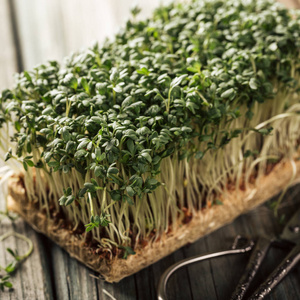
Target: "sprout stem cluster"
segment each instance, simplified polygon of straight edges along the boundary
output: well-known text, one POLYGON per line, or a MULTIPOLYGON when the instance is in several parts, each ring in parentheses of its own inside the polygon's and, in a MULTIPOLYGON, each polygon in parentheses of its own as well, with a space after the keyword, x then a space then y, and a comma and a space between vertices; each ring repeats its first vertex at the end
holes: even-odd
POLYGON ((300 14, 296 11, 290 11, 270 0, 242 1, 202 0, 189 3, 175 3, 157 9, 151 18, 145 21, 129 20, 113 41, 107 41, 100 48, 97 44, 86 50, 67 57, 62 65, 54 60, 39 66, 32 71, 18 74, 15 89, 3 91, 0 98, 0 149, 5 161, 20 163, 24 170, 24 182, 29 203, 34 203, 51 218, 58 213, 76 229, 85 228, 85 234, 78 237, 84 240, 91 237, 99 247, 113 255, 115 248, 124 249, 125 257, 145 241, 154 241, 186 222, 186 214, 192 216, 198 211, 221 203, 220 199, 235 190, 247 189, 268 171, 269 165, 285 158, 291 159, 298 150, 300 126, 300 89, 299 85, 300 67, 300 14))

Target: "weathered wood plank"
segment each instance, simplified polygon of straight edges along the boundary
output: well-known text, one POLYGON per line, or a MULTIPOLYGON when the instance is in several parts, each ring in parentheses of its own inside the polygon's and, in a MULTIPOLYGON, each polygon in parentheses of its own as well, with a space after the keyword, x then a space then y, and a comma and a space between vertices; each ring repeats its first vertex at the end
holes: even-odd
POLYGON ((107 294, 107 292, 111 295, 117 300, 122 299, 126 300, 139 299, 136 292, 138 288, 135 284, 134 277, 135 276, 129 276, 126 281, 122 281, 118 283, 112 284, 101 281, 97 281, 97 285, 100 299, 105 299, 109 300, 111 299, 107 294))
MULTIPOLYGON (((153 267, 149 267, 142 270, 136 274, 134 276, 135 280, 136 288, 137 299, 150 299, 154 300, 157 299, 156 292, 156 286, 154 280, 152 279, 158 275, 154 272, 153 267)), ((159 261, 158 264, 160 263, 159 261)))
POLYGON ((48 241, 47 244, 51 251, 50 250, 51 255, 50 259, 52 264, 53 277, 56 296, 57 299, 97 299, 98 293, 95 279, 90 276, 92 272, 81 264, 73 259, 70 258, 68 254, 56 245, 53 244, 48 241))
MULTIPOLYGON (((211 263, 208 261, 204 261, 204 262, 192 264, 187 268, 190 280, 190 286, 192 293, 194 299, 199 299, 199 292, 203 299, 208 299, 209 296, 212 299, 218 299, 214 287, 215 283, 212 274, 211 263)), ((187 246, 183 248, 186 257, 191 257, 200 253, 208 253, 207 243, 206 242, 206 238, 203 238, 195 243, 187 246)), ((186 288, 181 285, 181 287, 184 291, 186 288)))
POLYGON ((65 39, 64 32, 61 25, 62 16, 60 11, 60 7, 57 5, 59 1, 41 1, 37 0, 25 1, 17 1, 14 0, 17 19, 18 29, 20 33, 20 40, 25 69, 32 68, 38 64, 44 63, 49 60, 60 59, 62 58, 65 52, 65 39))
POLYGON ((13 81, 13 73, 17 72, 16 55, 13 41, 11 23, 10 18, 10 14, 7 0, 0 0, 0 39, 1 43, 0 52, 0 90, 7 88, 11 86, 13 81))
MULTIPOLYGON (((193 297, 190 288, 185 289, 181 287, 189 287, 190 278, 188 273, 186 269, 181 269, 173 275, 170 279, 168 286, 168 295, 169 299, 193 299, 193 297)), ((185 258, 183 249, 181 249, 161 260, 150 267, 152 270, 154 284, 155 288, 157 287, 160 277, 163 273, 168 267, 176 262, 185 258)), ((137 273, 136 276, 140 276, 137 273)))
POLYGON ((298 0, 276 0, 279 2, 285 5, 290 8, 299 8, 300 6, 300 1, 298 0))
MULTIPOLYGON (((235 279, 236 283, 239 276, 242 272, 242 268, 238 274, 234 273, 228 274, 229 266, 234 265, 241 265, 242 256, 235 256, 228 258, 220 258, 191 265, 187 268, 190 276, 190 285, 194 299, 227 299, 225 295, 229 295, 232 288, 232 283, 235 279), (222 276, 222 281, 217 281, 221 278, 222 276)), ((203 253, 204 254, 213 251, 228 249, 237 233, 233 226, 227 226, 210 235, 201 239, 197 242, 189 246, 184 247, 183 249, 188 257, 203 253)), ((182 290, 186 291, 189 287, 182 284, 178 281, 172 284, 178 284, 182 290)))
MULTIPOLYGON (((25 69, 31 69, 36 65, 51 60, 55 60, 62 61, 63 57, 82 48, 89 47, 93 41, 97 41, 101 42, 106 38, 112 38, 114 33, 118 31, 120 27, 124 25, 126 20, 130 17, 130 9, 132 5, 132 1, 128 0, 121 1, 91 0, 88 2, 80 0, 54 0, 50 1, 44 0, 14 0, 18 24, 18 28, 20 32, 21 46, 25 69)), ((144 2, 141 6, 143 7, 140 18, 148 17, 153 9, 158 6, 161 1, 157 0, 144 2)))
POLYGON ((47 246, 51 251, 51 257, 54 285, 57 299, 85 299, 90 300, 105 299, 109 299, 106 293, 107 292, 117 299, 137 299, 135 291, 136 288, 133 276, 117 284, 108 284, 97 278, 98 276, 95 272, 85 267, 84 265, 72 258, 64 251, 56 245, 49 241, 48 240, 47 246))

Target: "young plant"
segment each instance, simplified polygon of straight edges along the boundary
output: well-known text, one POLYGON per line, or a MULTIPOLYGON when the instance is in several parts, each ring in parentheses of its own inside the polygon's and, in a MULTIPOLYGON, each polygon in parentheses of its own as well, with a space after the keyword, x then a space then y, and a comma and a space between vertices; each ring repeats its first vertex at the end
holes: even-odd
POLYGON ((27 252, 23 255, 19 255, 17 250, 13 251, 12 249, 8 248, 6 249, 9 254, 14 258, 13 261, 6 266, 4 267, 0 266, 0 271, 4 270, 3 271, 7 274, 3 276, 0 275, 0 290, 3 291, 5 287, 11 289, 9 288, 13 288, 13 284, 10 281, 10 274, 12 274, 16 271, 18 267, 26 258, 30 256, 33 250, 33 246, 32 241, 25 236, 17 233, 15 232, 11 232, 1 235, 0 237, 0 243, 9 237, 14 236, 25 241, 28 245, 29 248, 28 248, 27 252))
MULTIPOLYGON (((22 164, 25 172, 24 183, 28 202, 45 211, 49 220, 59 213, 75 230, 84 225, 87 233, 78 237, 86 241, 91 238, 101 250, 123 249, 125 258, 146 241, 152 242, 182 225, 185 209, 193 214, 214 204, 221 205, 220 197, 228 192, 230 185, 239 190, 242 183, 247 189, 251 180, 265 174, 270 160, 294 157, 299 145, 299 69, 299 43, 300 21, 299 12, 292 12, 269 0, 248 2, 242 1, 203 0, 184 4, 176 3, 157 9, 151 19, 144 21, 130 20, 113 41, 107 41, 100 47, 96 44, 87 50, 68 57, 62 65, 54 61, 38 66, 32 71, 20 73, 14 89, 3 91, 0 98, 1 147, 7 154, 5 160, 17 160, 22 164), (7 134, 7 127, 14 127, 14 135, 7 134)), ((139 12, 133 9, 134 16, 139 12)))

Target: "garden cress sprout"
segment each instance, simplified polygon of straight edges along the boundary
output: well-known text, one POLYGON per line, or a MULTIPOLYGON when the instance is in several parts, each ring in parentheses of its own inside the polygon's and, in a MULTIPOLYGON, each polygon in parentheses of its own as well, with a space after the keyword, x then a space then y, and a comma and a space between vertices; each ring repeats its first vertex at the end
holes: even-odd
POLYGON ((133 16, 114 39, 67 57, 62 65, 54 60, 18 75, 14 89, 3 91, 0 98, 1 150, 6 161, 17 160, 23 165, 25 185, 28 201, 35 204, 51 218, 59 211, 75 230, 85 225, 86 234, 80 237, 85 240, 89 234, 101 249, 125 249, 125 258, 144 240, 153 241, 184 223, 184 209, 192 213, 215 204, 223 204, 218 198, 232 189, 239 189, 242 183, 247 187, 252 177, 256 178, 266 173, 268 163, 293 157, 299 144, 300 121, 299 78, 300 21, 299 12, 287 10, 279 4, 268 0, 246 1, 203 0, 186 3, 173 3, 168 6, 158 8, 149 20, 139 21, 133 16), (12 136, 7 130, 8 126, 15 128, 12 136))

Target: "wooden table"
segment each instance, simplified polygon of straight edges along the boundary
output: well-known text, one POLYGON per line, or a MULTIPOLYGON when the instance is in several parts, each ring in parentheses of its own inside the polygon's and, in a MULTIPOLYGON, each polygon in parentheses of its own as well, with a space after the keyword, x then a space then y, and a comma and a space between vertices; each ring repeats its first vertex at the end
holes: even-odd
MULTIPOLYGON (((198 254, 230 248, 233 238, 238 234, 254 237, 263 234, 279 233, 283 226, 274 217, 272 211, 265 205, 240 217, 233 223, 224 227, 193 244, 182 248, 166 258, 117 284, 109 284, 97 279, 97 274, 70 257, 68 254, 42 235, 38 234, 20 219, 13 223, 7 220, 0 224, 0 234, 13 230, 23 234, 30 238, 34 244, 34 251, 11 278, 15 289, 0 294, 0 299, 22 300, 45 299, 140 299, 144 300, 156 298, 156 288, 160 276, 165 269, 178 260, 198 254)), ((32 68, 37 61, 42 62, 49 58, 59 59, 85 41, 102 38, 95 30, 88 30, 88 26, 96 22, 101 34, 106 34, 116 25, 108 25, 102 30, 96 13, 104 15, 105 4, 104 0, 90 0, 93 5, 93 10, 86 8, 86 1, 80 0, 49 1, 43 0, 0 0, 0 90, 12 85, 12 74, 25 68, 32 68), (81 17, 92 10, 92 19, 81 17), (62 26, 66 22, 72 23, 72 27, 62 26)), ((168 287, 169 299, 228 299, 244 270, 249 254, 243 254, 199 263, 178 271, 170 280, 168 287)), ((289 275, 267 299, 300 299, 300 264, 289 275)), ((255 281, 254 286, 261 282, 284 256, 288 250, 272 248, 269 253, 268 258, 255 281)), ((281 215, 285 214, 286 220, 300 205, 300 185, 289 190, 282 205, 281 215)), ((11 259, 5 248, 18 249, 21 254, 26 244, 14 238, 10 238, 0 245, 0 265, 6 265, 11 259)), ((122 6, 114 0, 109 0, 118 5, 115 18, 119 20, 122 15, 122 6)), ((288 0, 284 2, 296 6, 297 0, 288 0)), ((4 199, 0 195, 0 210, 4 205, 4 199)), ((148 8, 160 1, 150 1, 148 8)))

